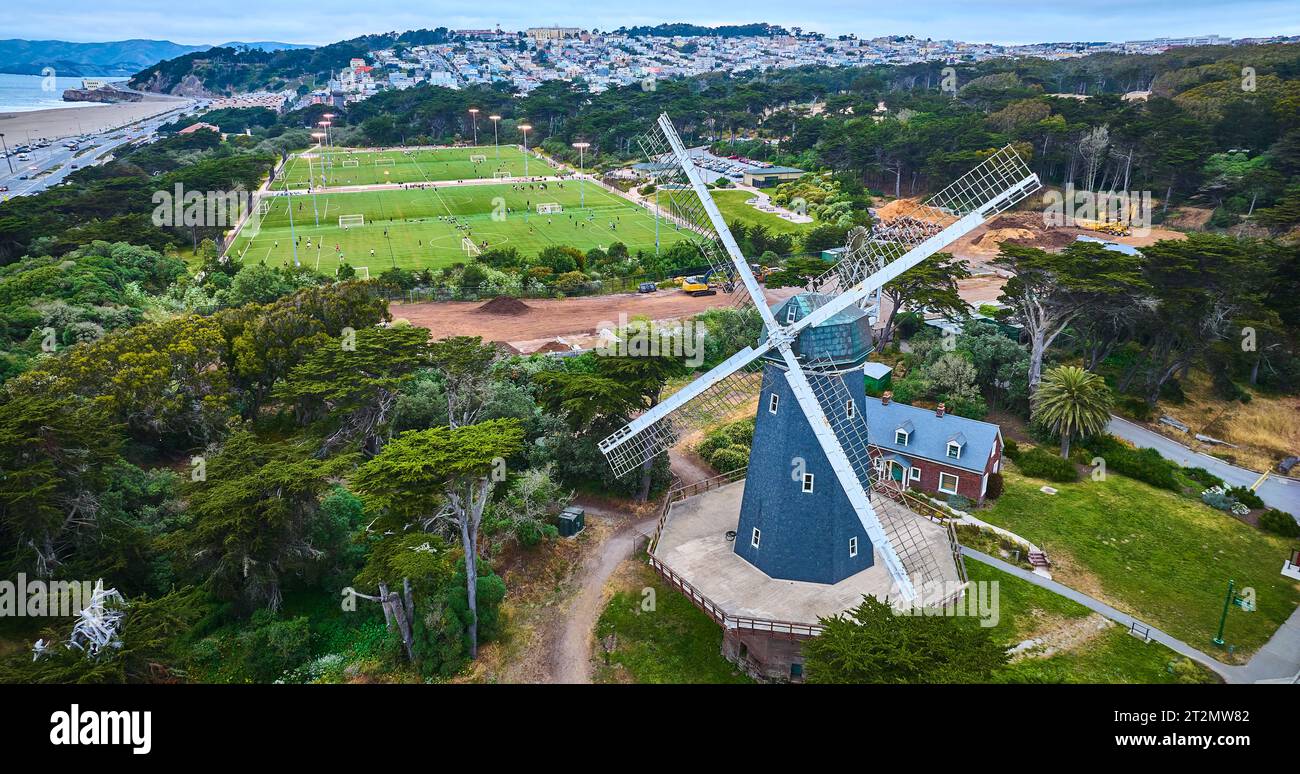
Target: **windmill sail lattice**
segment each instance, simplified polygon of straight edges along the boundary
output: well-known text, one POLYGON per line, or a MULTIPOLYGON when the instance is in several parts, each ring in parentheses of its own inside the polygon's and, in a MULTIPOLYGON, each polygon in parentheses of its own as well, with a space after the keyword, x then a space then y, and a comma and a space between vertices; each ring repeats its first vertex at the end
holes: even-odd
POLYGON ((814 281, 806 297, 813 311, 784 326, 774 318, 761 289, 667 115, 661 115, 656 129, 640 141, 673 203, 674 216, 699 238, 697 243, 713 271, 754 306, 766 330, 766 340, 754 348, 748 346, 599 443, 618 475, 640 466, 679 441, 684 426, 729 418, 754 401, 758 386, 754 369, 764 356, 782 364, 787 384, 864 530, 906 601, 916 597, 915 582, 942 581, 939 555, 913 526, 914 515, 879 494, 868 451, 865 421, 844 413, 848 392, 835 364, 803 362, 793 347, 803 330, 825 323, 983 222, 985 218, 1011 207, 1039 188, 1039 182, 1010 147, 995 152, 964 176, 907 213, 880 223, 870 235, 857 235, 852 251, 828 273, 814 281))

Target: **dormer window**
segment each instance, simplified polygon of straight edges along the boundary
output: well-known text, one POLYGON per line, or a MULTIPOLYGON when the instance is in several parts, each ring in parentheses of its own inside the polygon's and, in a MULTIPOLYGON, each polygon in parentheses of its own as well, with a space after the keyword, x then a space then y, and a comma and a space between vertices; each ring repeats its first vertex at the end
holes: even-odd
POLYGON ((966 440, 963 434, 959 432, 949 438, 946 447, 946 454, 948 458, 956 459, 960 459, 963 450, 966 443, 966 440))
POLYGON ((896 445, 907 446, 908 444, 910 434, 906 430, 898 429, 895 435, 895 441, 896 445))
POLYGON ((797 313, 797 307, 792 303, 787 307, 786 322, 788 324, 794 324, 797 313))

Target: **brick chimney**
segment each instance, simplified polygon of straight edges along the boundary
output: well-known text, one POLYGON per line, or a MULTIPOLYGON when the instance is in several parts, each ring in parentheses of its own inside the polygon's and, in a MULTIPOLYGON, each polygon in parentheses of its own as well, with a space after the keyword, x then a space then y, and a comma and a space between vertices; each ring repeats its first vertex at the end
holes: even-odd
POLYGON ((935 413, 938 418, 941 418, 945 415, 946 409, 945 403, 941 402, 936 405, 935 413))
POLYGON ((892 391, 887 391, 882 392, 881 399, 882 405, 887 405, 891 402, 892 398, 892 391))

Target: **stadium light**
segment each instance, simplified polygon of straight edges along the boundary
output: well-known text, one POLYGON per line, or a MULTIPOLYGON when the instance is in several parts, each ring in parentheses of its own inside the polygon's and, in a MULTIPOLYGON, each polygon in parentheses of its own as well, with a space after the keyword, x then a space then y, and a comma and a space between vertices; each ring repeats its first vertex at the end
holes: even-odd
POLYGON ((493 121, 495 154, 498 162, 500 158, 499 153, 498 128, 498 123, 502 116, 494 114, 488 117, 493 121))
POLYGON ((525 177, 528 177, 528 148, 527 143, 528 139, 527 134, 532 128, 532 125, 526 124, 520 124, 517 128, 522 132, 524 141, 525 161, 525 177))
POLYGON ((584 159, 585 149, 592 145, 588 142, 582 141, 572 143, 572 146, 578 149, 580 153, 579 178, 580 186, 580 208, 585 208, 585 194, 583 170, 584 170, 584 159))
POLYGON ((471 108, 467 110, 472 115, 473 137, 473 145, 477 147, 477 114, 480 112, 478 108, 471 108))

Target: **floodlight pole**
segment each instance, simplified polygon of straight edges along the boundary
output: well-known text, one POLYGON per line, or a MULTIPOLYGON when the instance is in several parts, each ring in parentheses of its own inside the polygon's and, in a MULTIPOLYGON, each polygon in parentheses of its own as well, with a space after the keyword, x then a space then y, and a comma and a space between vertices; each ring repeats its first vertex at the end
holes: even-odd
POLYGON ((655 253, 658 257, 660 253, 660 217, 658 199, 659 187, 656 183, 654 193, 655 227, 655 253))
POLYGON ((494 114, 489 117, 493 122, 495 156, 498 163, 500 159, 499 149, 498 130, 498 123, 502 116, 494 114))
POLYGON ((580 187, 580 209, 585 209, 585 192, 583 171, 584 167, 584 157, 585 149, 590 146, 590 142, 576 142, 571 145, 579 150, 580 154, 579 177, 580 187))
POLYGON ((472 115, 473 137, 473 145, 477 147, 477 114, 480 112, 478 108, 471 108, 467 111, 472 115))
POLYGON ((528 124, 522 124, 517 127, 523 135, 525 156, 525 177, 529 176, 528 167, 528 147, 527 143, 528 139, 527 134, 532 127, 528 124))

